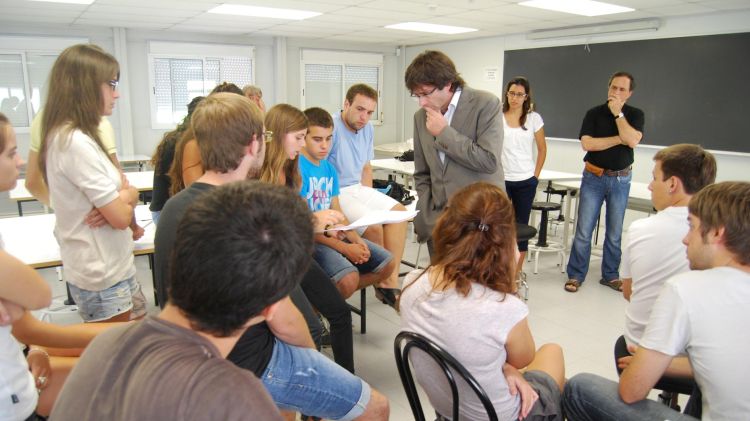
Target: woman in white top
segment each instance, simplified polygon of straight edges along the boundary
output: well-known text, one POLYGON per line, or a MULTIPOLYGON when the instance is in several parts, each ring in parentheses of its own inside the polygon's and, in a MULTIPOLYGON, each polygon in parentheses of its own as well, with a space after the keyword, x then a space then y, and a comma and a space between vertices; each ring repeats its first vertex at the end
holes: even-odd
MULTIPOLYGON (((527 323, 528 307, 514 295, 516 255, 515 224, 512 207, 506 195, 499 187, 479 181, 455 193, 434 228, 435 252, 431 266, 424 270, 416 270, 406 276, 400 304, 403 329, 421 334, 431 339, 457 359, 478 381, 490 398, 500 420, 523 418, 552 420, 561 419, 560 399, 564 381, 564 367, 562 351, 558 345, 548 343, 535 352, 535 345, 527 323)), ((451 393, 441 370, 436 370, 419 354, 412 358, 417 379, 425 390, 434 408, 441 414, 451 414, 451 393)), ((461 392, 461 419, 479 420, 487 418, 482 405, 473 394, 461 392)))
POLYGON ((121 173, 103 147, 98 129, 101 117, 111 115, 115 102, 118 97, 119 66, 115 58, 96 45, 75 45, 64 50, 55 62, 50 74, 49 91, 42 124, 42 143, 39 155, 39 165, 49 187, 51 204, 56 214, 55 234, 59 244, 65 277, 82 318, 87 322, 122 321, 145 315, 145 299, 135 278, 136 271, 133 258, 133 212, 138 200, 138 193, 121 173))
MULTIPOLYGON (((546 158, 546 144, 542 118, 539 114, 531 110, 532 106, 531 89, 528 80, 523 77, 514 77, 505 86, 503 107, 504 139, 501 158, 504 171, 506 190, 515 210, 516 222, 523 224, 528 224, 532 205, 536 192, 539 177, 546 158), (534 161, 533 150, 534 143, 537 148, 537 157, 534 161)), ((518 263, 518 272, 522 271, 523 264, 528 246, 528 241, 517 244, 521 253, 518 263)))

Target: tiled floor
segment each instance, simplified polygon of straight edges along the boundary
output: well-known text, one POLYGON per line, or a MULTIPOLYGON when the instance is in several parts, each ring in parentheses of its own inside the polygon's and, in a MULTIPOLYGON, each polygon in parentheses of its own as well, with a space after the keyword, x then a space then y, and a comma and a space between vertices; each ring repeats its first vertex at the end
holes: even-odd
MULTIPOLYGON (((593 372, 609 378, 617 379, 613 361, 613 344, 623 329, 623 316, 626 303, 620 294, 599 284, 600 258, 592 257, 590 272, 587 282, 578 293, 573 294, 563 291, 565 275, 561 273, 554 253, 540 256, 539 275, 531 273, 532 265, 527 263, 526 270, 530 287, 528 305, 530 309, 529 323, 537 345, 556 341, 565 351, 566 373, 568 377, 580 372, 593 372)), ((400 382, 393 356, 393 340, 399 330, 400 322, 398 315, 389 307, 375 299, 374 293, 371 289, 368 293, 368 315, 367 332, 364 336, 359 333, 359 316, 353 316, 356 372, 374 387, 389 397, 391 405, 391 420, 397 421, 413 419, 408 403, 400 382)), ((138 277, 144 287, 147 298, 152 296, 151 276, 146 257, 136 258, 138 277)), ((54 270, 44 270, 45 277, 54 285, 56 295, 64 295, 64 287, 54 270)), ((418 249, 411 237, 407 242, 405 260, 414 260, 418 249)), ((62 323, 76 321, 76 315, 56 315, 53 321, 62 323)), ((423 265, 427 263, 427 252, 423 247, 421 259, 423 265)), ((431 414, 427 400, 423 399, 427 414, 431 414)), ((359 295, 355 294, 352 303, 358 305, 359 295)), ((152 304, 151 311, 156 312, 152 304)))

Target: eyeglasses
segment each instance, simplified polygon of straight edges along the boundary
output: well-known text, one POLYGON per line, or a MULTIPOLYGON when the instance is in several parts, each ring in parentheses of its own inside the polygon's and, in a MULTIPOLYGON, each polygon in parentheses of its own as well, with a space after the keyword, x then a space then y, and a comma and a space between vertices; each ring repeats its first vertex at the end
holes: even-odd
POLYGON ((109 84, 112 90, 113 91, 117 90, 119 84, 119 80, 109 80, 107 83, 109 84))
POLYGON ((527 94, 525 93, 509 91, 508 90, 507 95, 508 97, 523 98, 527 97, 527 94))
POLYGON ((410 97, 416 98, 418 99, 423 97, 427 97, 433 94, 437 89, 437 87, 435 87, 429 92, 421 94, 415 93, 411 93, 410 97))
POLYGON ((266 131, 263 133, 264 139, 264 143, 268 143, 272 142, 273 138, 273 132, 271 131, 266 131))

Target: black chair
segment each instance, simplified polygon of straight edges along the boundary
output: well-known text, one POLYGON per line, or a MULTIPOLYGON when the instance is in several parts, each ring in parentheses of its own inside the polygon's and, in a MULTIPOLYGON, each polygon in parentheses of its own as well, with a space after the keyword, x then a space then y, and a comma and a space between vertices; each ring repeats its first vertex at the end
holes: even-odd
MULTIPOLYGON (((426 421, 417 391, 415 382, 411 372, 409 354, 413 348, 418 348, 431 357, 442 369, 451 388, 453 407, 451 420, 459 421, 459 397, 458 388, 454 373, 462 377, 478 397, 487 412, 489 421, 498 421, 497 416, 491 401, 481 386, 471 374, 456 360, 448 353, 429 339, 416 333, 403 331, 396 336, 394 343, 394 351, 399 374, 415 419, 417 421, 426 421)), ((441 414, 437 414, 439 420, 444 418, 441 414)))
POLYGON ((360 330, 361 334, 366 334, 366 288, 362 288, 360 291, 360 307, 358 308, 350 304, 349 305, 351 312, 360 316, 360 330))
POLYGON ((547 235, 549 219, 549 211, 560 210, 561 207, 559 203, 549 202, 532 202, 532 210, 537 210, 541 212, 541 220, 538 233, 537 242, 534 244, 529 244, 529 251, 528 258, 534 257, 534 274, 538 273, 538 266, 539 254, 545 252, 552 252, 557 253, 560 259, 559 266, 564 273, 565 250, 564 245, 557 242, 547 241, 547 235))

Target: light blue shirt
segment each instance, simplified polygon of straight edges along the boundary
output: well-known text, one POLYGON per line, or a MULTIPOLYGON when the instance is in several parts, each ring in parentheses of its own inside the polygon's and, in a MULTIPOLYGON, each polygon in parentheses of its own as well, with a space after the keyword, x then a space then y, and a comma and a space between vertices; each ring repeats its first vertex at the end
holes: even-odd
POLYGON ((337 113, 333 118, 334 122, 334 127, 331 150, 326 160, 337 170, 340 186, 345 187, 360 183, 363 169, 366 163, 374 158, 374 130, 372 124, 368 122, 364 127, 355 133, 345 126, 344 122, 341 119, 341 114, 337 113))
POLYGON ((317 166, 307 159, 304 155, 300 155, 298 162, 302 183, 300 194, 307 203, 310 210, 314 212, 321 210, 326 210, 330 208, 332 199, 339 195, 338 177, 336 171, 330 163, 325 160, 321 160, 317 166))

